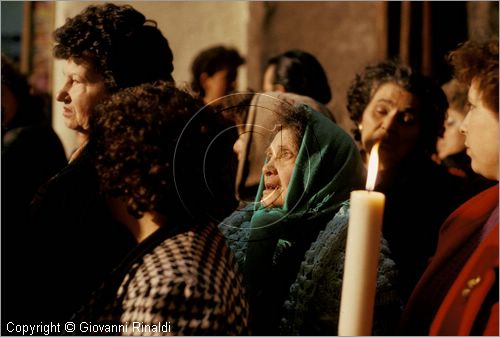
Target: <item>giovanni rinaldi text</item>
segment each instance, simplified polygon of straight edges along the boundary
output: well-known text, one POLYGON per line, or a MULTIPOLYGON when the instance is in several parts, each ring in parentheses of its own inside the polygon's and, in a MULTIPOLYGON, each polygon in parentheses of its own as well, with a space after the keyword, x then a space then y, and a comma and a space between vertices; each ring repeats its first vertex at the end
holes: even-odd
POLYGON ((42 335, 46 336, 61 333, 69 333, 78 332, 83 334, 88 333, 112 333, 137 334, 160 333, 171 333, 171 322, 165 322, 150 323, 138 322, 111 323, 91 322, 77 322, 55 323, 45 323, 41 322, 38 324, 16 324, 12 322, 8 322, 5 327, 9 333, 14 333, 25 336, 42 335))

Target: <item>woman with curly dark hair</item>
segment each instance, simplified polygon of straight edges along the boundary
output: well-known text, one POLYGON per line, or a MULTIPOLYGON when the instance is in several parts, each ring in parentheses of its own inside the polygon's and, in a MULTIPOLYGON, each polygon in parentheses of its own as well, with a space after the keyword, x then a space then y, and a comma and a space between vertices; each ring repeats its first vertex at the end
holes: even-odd
POLYGON ((170 333, 176 335, 236 335, 248 334, 248 309, 235 259, 215 224, 210 220, 213 203, 220 201, 210 186, 223 183, 220 161, 224 161, 225 146, 218 146, 211 142, 220 132, 221 123, 220 114, 201 105, 187 93, 163 82, 125 89, 111 96, 109 100, 97 107, 91 119, 90 143, 102 190, 105 194, 114 219, 127 228, 139 243, 94 296, 88 306, 78 313, 74 320, 104 324, 131 324, 125 334, 136 334, 131 322, 140 322, 144 325, 161 327, 156 333, 170 333), (216 160, 206 160, 211 156, 216 160))
POLYGON ((90 6, 81 13, 73 18, 68 19, 64 25, 54 31, 54 38, 56 43, 54 47, 54 57, 65 60, 64 72, 65 76, 65 82, 57 95, 57 100, 65 104, 63 115, 68 127, 84 133, 87 129, 88 115, 95 102, 101 100, 103 95, 115 92, 120 89, 156 80, 174 81, 171 75, 173 71, 173 55, 166 39, 157 27, 155 21, 147 20, 144 15, 128 5, 121 6, 108 4, 104 5, 90 6), (89 103, 80 103, 81 99, 80 88, 86 87, 89 103))
POLYGON ((442 89, 429 78, 418 74, 408 67, 389 61, 366 67, 363 73, 358 74, 348 90, 348 108, 351 118, 358 126, 354 133, 355 139, 359 141, 362 153, 368 154, 374 144, 380 141, 380 170, 377 189, 386 194, 386 205, 384 213, 383 234, 388 241, 395 261, 400 271, 400 289, 402 298, 406 300, 424 269, 428 259, 435 249, 440 225, 445 218, 457 204, 454 198, 457 187, 453 177, 431 160, 431 156, 435 151, 436 138, 442 134, 444 120, 448 103, 442 89))
POLYGON ((454 211, 441 226, 437 248, 432 259, 414 290, 403 315, 401 333, 413 335, 498 335, 498 302, 499 298, 498 285, 499 240, 498 225, 499 191, 498 187, 499 167, 499 146, 498 142, 499 128, 498 112, 499 76, 499 51, 498 38, 487 41, 468 41, 449 54, 449 60, 455 71, 455 77, 461 82, 469 86, 468 94, 469 110, 460 128, 465 137, 465 142, 473 171, 497 183, 473 197, 454 211))
MULTIPOLYGON (((105 203, 99 192, 95 168, 89 157, 88 149, 85 141, 71 158, 70 163, 41 189, 32 204, 28 234, 30 239, 23 262, 29 275, 20 278, 18 284, 26 298, 24 303, 33 303, 24 309, 21 319, 63 321, 76 310, 101 283, 104 278, 123 258, 134 245, 129 233, 120 226, 113 226, 105 203), (34 284, 25 284, 32 273, 42 275, 34 284)), ((64 82, 56 97, 62 104, 61 111, 67 127, 80 132, 86 136, 88 132, 88 121, 94 107, 119 89, 159 80, 172 81, 173 57, 167 41, 155 23, 129 5, 99 4, 89 6, 79 14, 66 20, 65 24, 55 30, 54 35, 55 40, 54 53, 55 57, 63 60, 64 82)))

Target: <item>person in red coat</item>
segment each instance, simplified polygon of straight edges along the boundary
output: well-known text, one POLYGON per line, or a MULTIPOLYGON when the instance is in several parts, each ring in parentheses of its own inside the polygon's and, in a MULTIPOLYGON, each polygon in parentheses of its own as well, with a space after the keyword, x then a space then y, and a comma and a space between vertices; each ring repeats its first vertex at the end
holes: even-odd
POLYGON ((401 323, 401 333, 416 335, 499 335, 498 303, 499 297, 498 280, 499 242, 498 236, 499 202, 499 156, 498 131, 499 127, 498 102, 498 38, 484 42, 467 41, 449 55, 449 61, 455 69, 455 75, 458 80, 469 85, 468 98, 470 109, 461 126, 461 131, 466 138, 467 153, 470 157, 473 170, 486 178, 498 182, 494 186, 480 193, 465 203, 452 213, 441 227, 437 249, 426 270, 417 284, 406 306, 401 323))

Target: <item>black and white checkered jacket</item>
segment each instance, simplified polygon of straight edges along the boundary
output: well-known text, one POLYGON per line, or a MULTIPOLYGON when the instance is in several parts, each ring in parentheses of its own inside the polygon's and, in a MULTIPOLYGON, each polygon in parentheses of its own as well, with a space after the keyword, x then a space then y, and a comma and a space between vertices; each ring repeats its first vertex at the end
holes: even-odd
POLYGON ((94 295, 93 300, 74 317, 76 324, 76 334, 166 335, 247 335, 249 311, 237 264, 234 257, 216 226, 208 225, 203 227, 176 229, 162 228, 143 241, 115 271, 112 277, 94 295), (88 322, 101 326, 90 331, 88 322), (106 331, 106 325, 114 327, 116 331, 106 331), (80 329, 81 322, 86 322, 82 326, 87 332, 80 329))

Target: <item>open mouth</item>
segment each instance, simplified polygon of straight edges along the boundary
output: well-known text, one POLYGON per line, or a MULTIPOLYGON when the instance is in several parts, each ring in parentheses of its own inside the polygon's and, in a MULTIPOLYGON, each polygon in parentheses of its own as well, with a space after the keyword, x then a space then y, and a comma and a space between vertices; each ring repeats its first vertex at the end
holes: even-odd
POLYGON ((268 190, 276 190, 280 188, 280 185, 276 184, 274 184, 266 183, 265 185, 265 189, 268 190))

